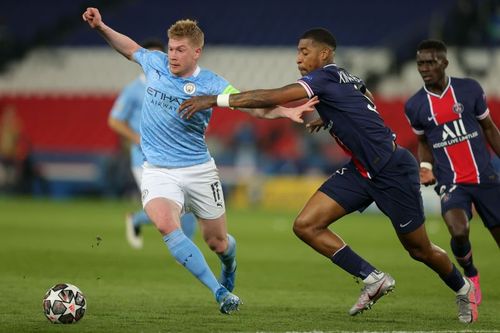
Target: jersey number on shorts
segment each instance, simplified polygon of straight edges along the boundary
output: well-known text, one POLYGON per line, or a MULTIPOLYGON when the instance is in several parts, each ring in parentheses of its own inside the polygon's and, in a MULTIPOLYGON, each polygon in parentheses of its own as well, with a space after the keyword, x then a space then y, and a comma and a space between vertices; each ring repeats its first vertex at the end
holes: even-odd
POLYGON ((219 182, 215 182, 210 185, 212 190, 213 197, 215 202, 218 207, 222 207, 222 203, 221 196, 220 192, 221 190, 219 182))

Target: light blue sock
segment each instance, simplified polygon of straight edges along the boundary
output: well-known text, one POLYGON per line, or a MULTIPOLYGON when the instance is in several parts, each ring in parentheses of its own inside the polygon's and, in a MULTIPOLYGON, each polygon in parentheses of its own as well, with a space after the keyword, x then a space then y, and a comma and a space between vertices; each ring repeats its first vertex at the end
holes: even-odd
POLYGON ((132 218, 132 222, 135 227, 144 225, 145 224, 149 224, 153 223, 151 221, 144 210, 142 210, 135 213, 134 213, 132 218))
POLYGON ((196 230, 196 218, 193 213, 185 213, 181 218, 181 226, 182 230, 187 237, 191 239, 193 239, 194 234, 196 230))
POLYGON ((227 234, 228 240, 228 246, 225 252, 221 254, 218 255, 222 263, 223 268, 225 271, 232 272, 236 269, 236 242, 234 238, 234 237, 229 234, 227 234))
POLYGON ((177 229, 172 232, 164 236, 163 239, 173 257, 186 268, 200 281, 210 289, 214 295, 221 286, 210 269, 203 255, 196 245, 179 229, 177 229))

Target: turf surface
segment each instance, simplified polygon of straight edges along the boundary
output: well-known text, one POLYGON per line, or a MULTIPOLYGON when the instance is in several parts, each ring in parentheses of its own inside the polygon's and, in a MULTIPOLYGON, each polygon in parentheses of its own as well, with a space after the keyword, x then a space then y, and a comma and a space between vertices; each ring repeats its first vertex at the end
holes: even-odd
MULTIPOLYGON (((332 226, 356 251, 381 269, 390 272, 397 281, 395 292, 383 298, 372 309, 357 317, 349 317, 346 312, 358 297, 360 286, 348 275, 306 246, 292 234, 291 225, 297 211, 273 212, 257 209, 228 211, 229 229, 238 241, 238 276, 235 292, 245 301, 239 313, 229 316, 220 314, 211 294, 186 271, 174 262, 156 231, 152 227, 144 229, 145 247, 139 251, 130 248, 124 238, 124 213, 138 207, 131 202, 90 200, 55 201, 0 197, 0 332, 243 332, 434 331, 457 331, 488 332, 500 329, 500 291, 497 287, 500 280, 499 250, 480 220, 474 219, 472 225, 472 237, 475 261, 481 272, 483 295, 479 321, 471 325, 460 324, 456 318, 454 295, 431 270, 413 260, 405 253, 388 221, 380 215, 353 214, 332 226), (60 282, 67 282, 79 286, 87 297, 88 307, 85 317, 75 325, 53 325, 46 320, 42 312, 42 299, 48 287, 60 282)), ((432 240, 449 252, 448 234, 439 217, 428 217, 427 228, 432 240)), ((219 261, 205 246, 198 231, 195 238, 215 273, 219 273, 219 261)))

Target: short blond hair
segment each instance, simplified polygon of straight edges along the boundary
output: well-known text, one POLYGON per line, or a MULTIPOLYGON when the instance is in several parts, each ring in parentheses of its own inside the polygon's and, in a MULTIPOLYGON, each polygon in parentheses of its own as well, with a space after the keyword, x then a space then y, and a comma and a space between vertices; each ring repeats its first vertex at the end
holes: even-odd
POLYGON ((192 42, 193 46, 201 48, 204 46, 204 34, 202 30, 198 26, 196 21, 188 19, 183 19, 176 22, 168 29, 167 33, 169 39, 176 39, 187 38, 192 42))

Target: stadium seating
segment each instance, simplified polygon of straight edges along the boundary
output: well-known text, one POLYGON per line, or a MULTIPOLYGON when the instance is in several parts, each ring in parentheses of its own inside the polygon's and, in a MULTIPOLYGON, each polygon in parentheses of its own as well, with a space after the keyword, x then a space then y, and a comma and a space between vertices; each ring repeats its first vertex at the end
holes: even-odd
MULTIPOLYGON (((213 1, 209 11, 203 0, 193 0, 188 7, 183 3, 169 3, 166 11, 164 1, 150 0, 146 5, 144 1, 96 1, 109 25, 139 41, 152 35, 163 37, 167 27, 177 19, 185 17, 197 19, 206 33, 206 45, 200 65, 209 68, 223 76, 241 90, 276 87, 295 81, 300 76, 296 67, 296 41, 302 30, 317 26, 325 26, 335 33, 339 45, 336 56, 336 63, 369 82, 369 90, 375 93, 378 107, 388 125, 398 134, 398 143, 411 149, 415 147, 414 136, 402 114, 404 101, 423 85, 412 60, 415 41, 427 36, 432 17, 423 8, 433 8, 434 16, 445 16, 454 5, 455 0, 407 2, 389 2, 382 6, 371 1, 355 2, 333 2, 326 0, 313 0, 308 3, 315 15, 298 10, 304 4, 295 0, 284 3, 259 0, 244 2, 236 9, 221 1, 213 1), (411 57, 402 60, 402 50, 411 57)), ((135 66, 109 48, 101 38, 79 19, 85 2, 48 0, 42 4, 32 0, 34 6, 25 6, 20 2, 8 0, 1 5, 9 15, 5 19, 7 31, 24 47, 35 46, 29 52, 9 63, 0 74, 0 113, 5 105, 14 104, 29 140, 35 161, 46 178, 56 182, 53 170, 69 170, 75 183, 82 181, 97 191, 107 191, 97 186, 106 170, 104 166, 119 152, 119 140, 107 126, 106 120, 110 107, 121 88, 141 72, 139 66, 135 66), (38 15, 42 7, 58 8, 43 15, 38 15), (39 36, 49 36, 45 43, 39 36), (22 16, 23 20, 13 19, 22 16)), ((217 108, 208 131, 209 142, 220 165, 231 175, 243 143, 241 139, 243 130, 253 132, 255 146, 259 148, 254 161, 260 170, 269 174, 327 172, 343 161, 343 156, 331 146, 328 135, 305 136, 302 129, 285 121, 268 121, 252 119, 247 114, 217 108), (294 156, 287 161, 276 157, 287 154, 294 156)), ((450 46, 448 75, 471 76, 479 80, 486 92, 493 118, 500 122, 500 95, 497 88, 500 84, 500 48, 473 48, 462 50, 450 46)))

